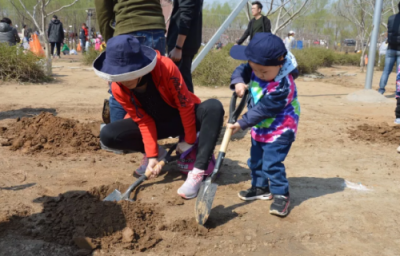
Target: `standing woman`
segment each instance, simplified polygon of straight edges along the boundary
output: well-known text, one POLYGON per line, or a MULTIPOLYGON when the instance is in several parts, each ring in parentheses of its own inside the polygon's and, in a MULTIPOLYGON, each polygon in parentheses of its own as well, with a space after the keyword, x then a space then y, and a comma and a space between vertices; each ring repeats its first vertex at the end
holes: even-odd
POLYGON ((63 43, 64 37, 64 31, 62 23, 59 21, 57 16, 53 15, 52 21, 50 23, 48 27, 48 32, 47 30, 48 37, 51 47, 51 54, 54 58, 54 50, 55 46, 57 50, 57 54, 58 58, 60 58, 60 54, 61 44, 63 43))
POLYGON ((142 176, 148 168, 152 173, 152 177, 157 176, 161 170, 157 167, 157 163, 166 155, 166 150, 157 145, 157 140, 172 137, 182 136, 183 140, 177 145, 177 151, 183 153, 188 152, 196 141, 198 132, 198 148, 193 170, 189 172, 186 181, 178 190, 178 194, 187 199, 196 197, 204 176, 209 174, 207 170, 212 155, 223 123, 224 111, 221 103, 215 99, 211 99, 201 102, 199 98, 189 91, 177 66, 169 58, 162 56, 159 52, 141 44, 133 35, 120 35, 111 38, 108 42, 106 50, 94 62, 95 73, 102 78, 111 82, 112 94, 128 114, 124 119, 107 124, 101 131, 100 137, 101 141, 105 146, 113 149, 135 151, 144 153, 144 157, 140 167, 135 172, 142 176))

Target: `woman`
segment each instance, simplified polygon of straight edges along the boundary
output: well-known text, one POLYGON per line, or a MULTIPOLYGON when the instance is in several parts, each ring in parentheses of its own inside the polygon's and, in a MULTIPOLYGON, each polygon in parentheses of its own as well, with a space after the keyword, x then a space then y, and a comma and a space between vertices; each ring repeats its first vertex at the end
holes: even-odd
POLYGON ((202 181, 208 166, 219 135, 223 120, 224 112, 222 105, 218 100, 210 99, 202 103, 199 98, 189 92, 177 67, 172 61, 151 48, 140 44, 138 40, 132 35, 119 35, 109 40, 105 51, 94 62, 95 73, 102 78, 112 82, 111 89, 115 98, 127 112, 125 119, 108 124, 102 130, 100 136, 101 142, 107 147, 114 149, 141 152, 145 154, 141 165, 136 172, 143 175, 146 169, 152 170, 152 177, 157 176, 160 171, 156 165, 166 154, 165 149, 157 145, 157 139, 181 136, 185 139, 178 143, 177 151, 182 153, 187 152, 192 148, 197 138, 197 131, 199 133, 197 154, 193 170, 189 172, 186 181, 178 190, 178 194, 187 199, 196 197, 202 181))

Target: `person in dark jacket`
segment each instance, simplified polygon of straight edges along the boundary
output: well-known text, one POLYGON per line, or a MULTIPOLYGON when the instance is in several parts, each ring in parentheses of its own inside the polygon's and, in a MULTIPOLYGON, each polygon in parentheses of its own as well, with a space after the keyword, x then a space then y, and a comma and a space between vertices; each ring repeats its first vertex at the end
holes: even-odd
POLYGON ((64 37, 64 33, 63 24, 59 21, 57 16, 53 14, 53 17, 48 27, 47 35, 51 46, 51 54, 54 58, 54 49, 56 46, 57 50, 57 54, 58 58, 60 58, 60 54, 61 44, 63 43, 64 37))
POLYGON ((8 18, 4 17, 0 22, 0 43, 7 43, 11 46, 13 46, 20 42, 20 39, 17 30, 13 27, 12 26, 12 21, 8 18))
POLYGON ((167 36, 167 44, 170 58, 177 64, 189 91, 194 92, 191 71, 192 60, 200 48, 202 35, 202 14, 203 0, 177 0, 173 2, 174 4, 167 36))
POLYGON ((252 15, 255 17, 250 21, 246 30, 240 39, 235 42, 239 45, 241 45, 250 35, 250 40, 253 38, 256 33, 263 32, 271 32, 271 23, 270 21, 267 17, 262 15, 261 12, 263 7, 261 3, 258 1, 254 1, 256 2, 252 2, 252 15))
MULTIPOLYGON (((386 85, 390 74, 393 69, 395 61, 399 67, 400 63, 400 13, 395 14, 389 17, 387 25, 388 31, 388 46, 385 58, 385 63, 383 72, 381 77, 378 91, 382 94, 384 94, 386 85)), ((400 9, 400 2, 398 6, 400 9)))

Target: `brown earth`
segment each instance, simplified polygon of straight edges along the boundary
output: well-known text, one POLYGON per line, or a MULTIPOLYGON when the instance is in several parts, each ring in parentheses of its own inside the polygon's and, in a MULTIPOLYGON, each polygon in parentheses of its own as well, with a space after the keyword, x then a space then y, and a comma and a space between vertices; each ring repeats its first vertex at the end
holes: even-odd
POLYGON ((17 118, 16 122, 7 127, 0 127, 0 134, 3 138, 2 146, 10 146, 10 150, 15 151, 19 150, 25 153, 35 154, 44 152, 50 155, 65 155, 69 153, 79 153, 87 151, 94 151, 100 149, 99 144, 100 122, 96 122, 88 124, 82 124, 78 121, 54 116, 51 112, 43 112, 34 117, 29 117, 17 118))
MULTIPOLYGON (((400 191, 399 154, 395 151, 400 141, 397 134, 398 130, 393 124, 395 101, 391 99, 389 103, 371 104, 354 103, 346 100, 347 95, 359 89, 355 85, 364 83, 366 74, 353 67, 335 67, 318 70, 327 75, 346 71, 356 75, 326 82, 320 80, 308 81, 297 79, 301 114, 298 136, 285 162, 291 195, 290 214, 285 218, 278 218, 269 214, 270 201, 243 202, 237 196, 237 192, 250 186, 251 177, 246 163, 250 148, 250 135, 245 132, 235 135, 229 145, 223 168, 217 181, 219 185, 209 219, 204 228, 197 226, 194 220, 194 200, 183 200, 175 193, 185 180, 174 164, 168 165, 158 179, 146 181, 131 194, 136 202, 105 203, 100 200, 115 188, 122 191, 137 179, 131 174, 140 164, 141 154, 117 155, 88 147, 78 148, 71 146, 68 140, 62 140, 61 154, 48 153, 58 148, 30 152, 28 146, 12 152, 8 147, 0 147, 0 256, 73 255, 194 255, 198 256, 215 255, 400 255, 400 234, 399 223, 400 207, 398 200, 400 191), (344 187, 345 180, 368 187, 369 191, 361 191, 344 187)), ((79 121, 76 125, 83 125, 87 134, 98 135, 90 127, 98 128, 104 99, 108 97, 107 84, 86 68, 80 69, 78 60, 67 57, 54 63, 54 83, 38 85, 25 85, 14 83, 0 84, 0 127, 7 127, 2 143, 28 132, 29 128, 7 135, 22 119, 32 120, 45 110, 66 122, 79 121)), ((202 99, 218 98, 228 110, 231 92, 226 88, 213 88, 195 87, 196 94, 202 99)), ((394 98, 394 74, 387 87, 387 97, 394 98)), ((381 72, 375 72, 373 85, 377 88, 381 72)), ((162 145, 174 143, 175 139, 160 141, 162 145)), ((49 134, 53 131, 47 128, 49 134)))
POLYGON ((385 122, 377 125, 364 124, 360 125, 353 129, 349 129, 350 139, 355 140, 372 142, 376 143, 376 142, 393 144, 395 145, 399 144, 400 138, 400 125, 393 125, 391 126, 385 122))

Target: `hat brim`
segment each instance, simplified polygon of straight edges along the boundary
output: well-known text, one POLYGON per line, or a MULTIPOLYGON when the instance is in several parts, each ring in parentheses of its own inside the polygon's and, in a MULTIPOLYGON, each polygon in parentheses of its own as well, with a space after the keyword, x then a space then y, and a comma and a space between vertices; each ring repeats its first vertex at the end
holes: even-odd
POLYGON ((144 67, 140 69, 113 75, 109 74, 100 68, 106 57, 106 52, 102 52, 99 56, 93 63, 93 67, 95 74, 101 78, 106 80, 110 82, 121 82, 133 80, 143 76, 151 72, 155 68, 157 61, 157 55, 156 51, 149 47, 145 46, 141 46, 142 50, 147 57, 151 59, 150 63, 144 67))
POLYGON ((246 47, 246 46, 239 45, 235 45, 231 48, 230 52, 230 56, 234 59, 238 60, 247 61, 248 59, 248 58, 245 53, 246 47))

